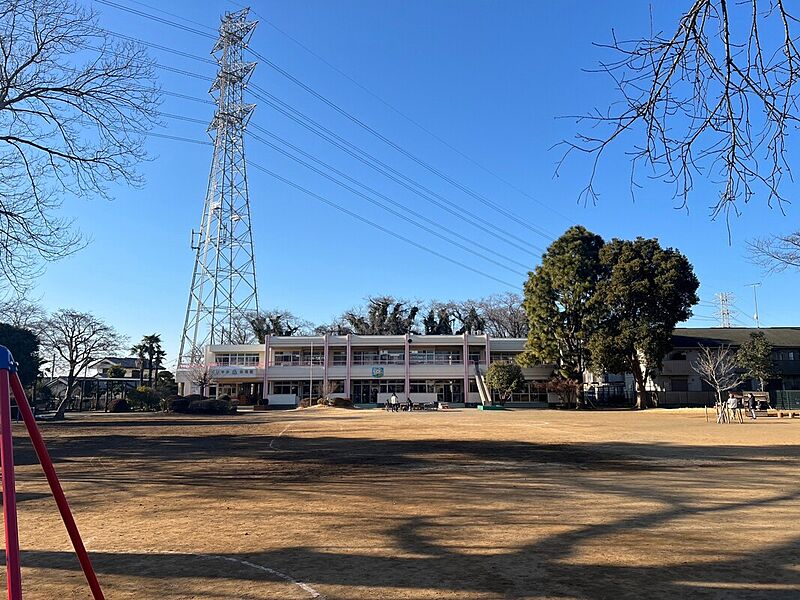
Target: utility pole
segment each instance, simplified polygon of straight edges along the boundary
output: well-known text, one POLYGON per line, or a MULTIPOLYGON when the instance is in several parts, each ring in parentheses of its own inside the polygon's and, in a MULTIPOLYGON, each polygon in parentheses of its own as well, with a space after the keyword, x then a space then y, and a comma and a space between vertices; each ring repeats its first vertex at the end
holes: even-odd
POLYGON ((219 37, 212 51, 219 65, 217 76, 209 91, 217 105, 209 129, 214 148, 207 190, 199 232, 192 231, 192 248, 195 252, 195 261, 178 360, 178 369, 203 364, 204 350, 207 345, 232 343, 232 332, 236 331, 235 324, 258 310, 258 304, 249 197, 244 148, 244 133, 255 105, 244 103, 244 92, 256 63, 244 61, 243 55, 257 22, 247 20, 249 9, 224 14, 219 29, 219 37))
POLYGON ((732 312, 730 307, 734 301, 734 297, 732 293, 726 292, 719 292, 715 296, 718 306, 715 316, 718 316, 720 320, 720 326, 724 328, 731 328, 731 318, 732 312))
POLYGON ((757 288, 762 285, 759 281, 758 283, 747 284, 746 287, 748 286, 753 288, 754 302, 755 311, 753 316, 757 328, 760 328, 759 313, 758 309, 757 292, 757 288))

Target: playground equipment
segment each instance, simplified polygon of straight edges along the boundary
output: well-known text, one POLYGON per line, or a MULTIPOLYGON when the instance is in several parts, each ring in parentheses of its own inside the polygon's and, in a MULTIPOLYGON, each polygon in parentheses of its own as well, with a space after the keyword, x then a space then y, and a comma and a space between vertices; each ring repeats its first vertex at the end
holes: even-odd
POLYGON ((475 379, 481 401, 481 405, 484 406, 492 405, 491 395, 485 383, 482 373, 481 374, 479 363, 475 362, 475 379))
POLYGON ((17 366, 10 351, 0 344, 0 462, 2 486, 3 514, 5 530, 5 544, 8 600, 22 600, 19 539, 16 506, 16 495, 11 421, 11 392, 15 400, 56 503, 93 596, 94 600, 104 600, 103 594, 46 447, 40 433, 17 372, 17 366))

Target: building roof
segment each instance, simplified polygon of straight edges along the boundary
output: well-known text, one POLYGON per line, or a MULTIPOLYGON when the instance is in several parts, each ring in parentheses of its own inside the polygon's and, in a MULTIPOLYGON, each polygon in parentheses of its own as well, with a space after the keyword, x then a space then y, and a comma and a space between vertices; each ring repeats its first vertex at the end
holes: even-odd
POLYGON ((736 327, 726 328, 715 327, 711 328, 676 328, 673 333, 673 346, 678 348, 685 347, 725 345, 739 346, 748 340, 751 334, 757 332, 763 332, 770 343, 776 347, 800 348, 800 327, 768 327, 762 328, 736 327))
MULTIPOLYGON (((96 367, 99 363, 107 362, 115 366, 119 366, 126 369, 136 369, 140 368, 139 363, 139 359, 134 357, 103 357, 90 364, 89 367, 96 367)), ((145 359, 142 363, 142 368, 147 369, 148 367, 148 361, 145 359)))

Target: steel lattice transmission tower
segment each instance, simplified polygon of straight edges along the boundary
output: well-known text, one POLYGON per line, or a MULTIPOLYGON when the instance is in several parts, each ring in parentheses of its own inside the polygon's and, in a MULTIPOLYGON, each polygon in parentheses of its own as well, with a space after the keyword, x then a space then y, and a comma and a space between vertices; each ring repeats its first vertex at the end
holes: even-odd
POLYGON ((209 129, 214 148, 209 180, 199 232, 192 232, 192 247, 196 255, 180 349, 179 366, 195 365, 203 362, 203 353, 205 345, 230 343, 237 328, 252 312, 258 310, 257 288, 244 145, 244 132, 255 105, 244 102, 245 87, 257 63, 244 61, 243 54, 257 22, 247 20, 249 9, 225 14, 221 21, 218 40, 212 51, 219 63, 218 74, 209 92, 217 105, 209 129))
POLYGON ((731 328, 731 320, 733 313, 731 306, 735 301, 733 294, 729 292, 721 292, 715 295, 718 306, 718 308, 715 314, 720 320, 720 326, 724 328, 731 328))

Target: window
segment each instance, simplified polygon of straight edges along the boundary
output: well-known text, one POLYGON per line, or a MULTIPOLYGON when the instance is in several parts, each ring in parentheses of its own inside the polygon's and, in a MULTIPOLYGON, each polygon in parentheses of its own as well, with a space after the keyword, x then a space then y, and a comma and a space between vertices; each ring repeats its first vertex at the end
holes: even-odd
POLYGON ((514 362, 519 354, 520 353, 514 352, 491 352, 491 362, 514 362))
POLYGON ((405 355, 403 350, 388 350, 385 349, 381 350, 353 351, 353 364, 356 365, 404 364, 405 355))
POLYGON ((332 366, 346 366, 347 362, 347 350, 334 350, 332 353, 332 363, 331 361, 332 366))
POLYGON ((260 357, 258 353, 222 353, 220 354, 215 354, 215 363, 220 366, 258 366, 260 357))
POLYGON ((675 391, 684 392, 688 391, 688 377, 672 377, 671 380, 671 391, 675 391))
POLYGON ((462 354, 460 349, 454 349, 431 348, 427 349, 413 349, 410 353, 410 364, 441 365, 455 365, 462 364, 462 354))
POLYGON ((683 361, 687 360, 687 356, 685 352, 681 351, 677 351, 670 355, 669 360, 679 360, 683 361))

